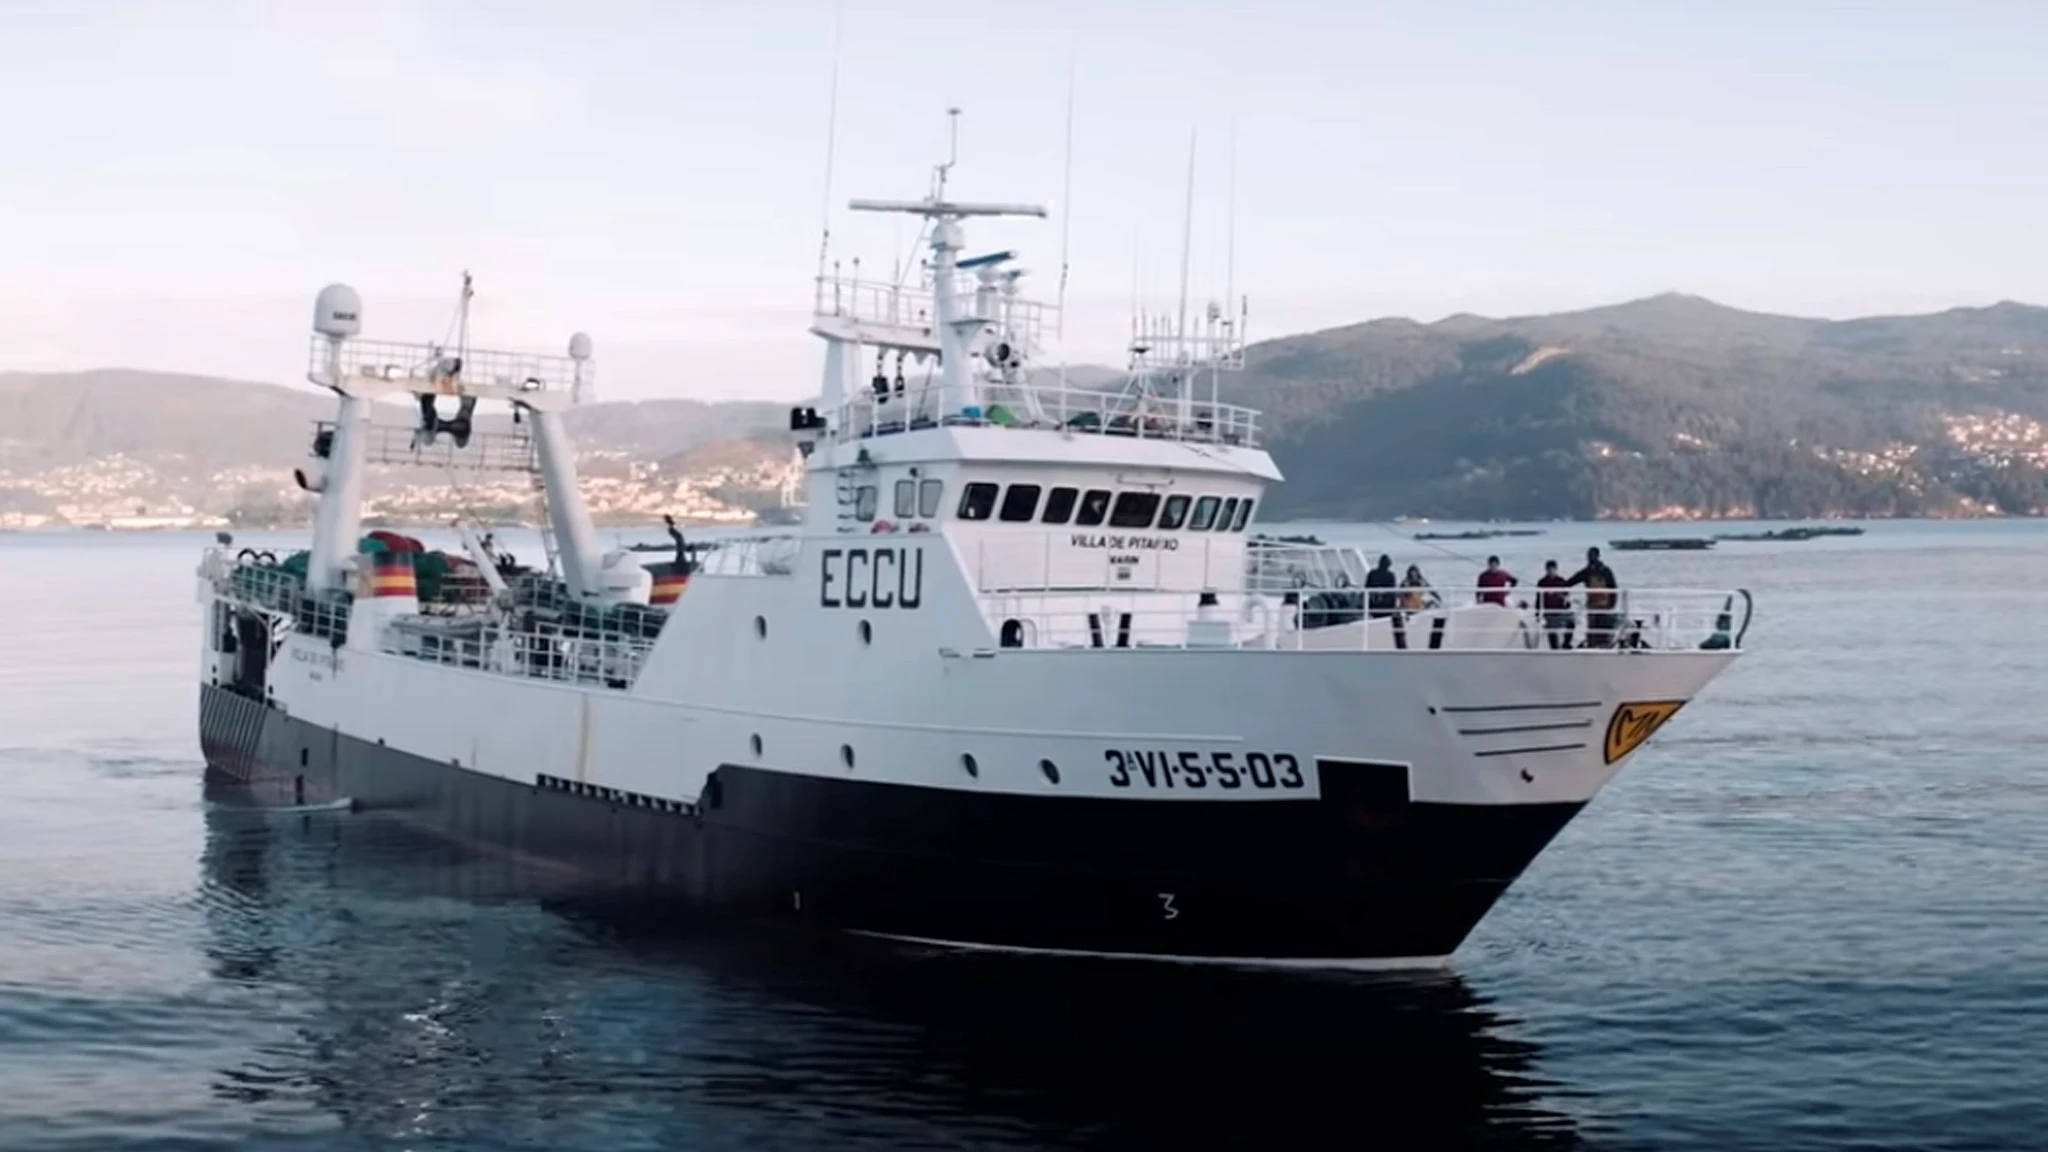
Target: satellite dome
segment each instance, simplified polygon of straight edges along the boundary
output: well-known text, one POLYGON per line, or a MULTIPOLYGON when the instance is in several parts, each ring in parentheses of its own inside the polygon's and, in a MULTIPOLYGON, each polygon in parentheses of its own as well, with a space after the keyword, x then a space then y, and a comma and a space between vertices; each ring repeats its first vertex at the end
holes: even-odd
POLYGON ((334 339, 343 339, 360 334, 362 305, 360 298, 355 290, 344 284, 332 284, 322 289, 316 299, 313 328, 316 332, 334 339))
POLYGON ((592 339, 587 333, 577 332, 569 340, 568 354, 572 360, 587 361, 592 357, 592 339))

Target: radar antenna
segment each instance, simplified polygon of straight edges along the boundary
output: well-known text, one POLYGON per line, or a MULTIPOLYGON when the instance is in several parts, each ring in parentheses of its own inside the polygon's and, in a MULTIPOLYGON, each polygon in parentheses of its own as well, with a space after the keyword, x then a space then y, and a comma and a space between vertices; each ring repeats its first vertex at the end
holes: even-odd
POLYGON ((958 126, 961 110, 957 105, 947 108, 948 126, 948 160, 936 166, 934 177, 934 189, 932 199, 936 201, 944 201, 945 186, 951 170, 958 162, 958 126))
MULTIPOLYGON (((1071 198, 1073 143, 1075 68, 1070 57, 1063 172, 1063 186, 1059 205, 1062 219, 1061 256, 1060 276, 1055 306, 1055 338, 1064 338, 1064 300, 1069 274, 1069 251, 1072 215, 1071 198)), ((1064 378, 1064 364, 1061 372, 1064 378)))

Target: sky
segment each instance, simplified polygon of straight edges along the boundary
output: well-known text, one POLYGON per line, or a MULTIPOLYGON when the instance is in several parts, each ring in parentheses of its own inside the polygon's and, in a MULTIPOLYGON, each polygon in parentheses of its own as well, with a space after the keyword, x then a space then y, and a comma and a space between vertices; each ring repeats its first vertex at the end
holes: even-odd
POLYGON ((791 399, 815 392, 822 350, 806 330, 824 225, 837 258, 883 276, 913 253, 915 222, 847 213, 848 197, 920 197, 947 149, 946 108, 961 108, 954 194, 1046 205, 1049 220, 977 225, 970 249, 1017 248, 1040 298, 1066 305, 1055 361, 1120 364, 1133 303, 1176 308, 1191 140, 1197 177, 1188 260, 1192 299, 1245 298, 1254 340, 1388 316, 1512 315, 1573 309, 1677 290, 1752 309, 1824 316, 1926 311, 2012 299, 2048 302, 2048 5, 2033 3, 1471 0, 1405 4, 1108 0, 992 4, 473 0, 0 0, 0 371, 138 367, 280 382, 303 381, 313 295, 338 280, 363 294, 367 337, 426 342, 445 333, 463 270, 477 277, 472 333, 479 345, 550 352, 580 329, 594 337, 600 398, 791 399))

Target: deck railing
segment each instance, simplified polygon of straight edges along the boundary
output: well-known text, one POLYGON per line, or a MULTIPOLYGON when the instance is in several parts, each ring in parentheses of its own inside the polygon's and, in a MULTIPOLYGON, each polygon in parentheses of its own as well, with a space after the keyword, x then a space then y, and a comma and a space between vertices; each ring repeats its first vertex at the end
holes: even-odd
POLYGON ((945 410, 938 380, 907 382, 902 391, 862 391, 840 406, 832 425, 839 440, 855 440, 938 426, 981 426, 1064 431, 1108 436, 1246 447, 1259 446, 1259 411, 1238 405, 1193 400, 1184 415, 1177 399, 1128 391, 1075 388, 1054 383, 1026 382, 1009 385, 981 384, 982 404, 957 413, 945 410))
POLYGON ((1534 595, 1511 594, 1507 605, 1454 601, 1414 611, 1375 608, 1361 593, 1230 596, 1205 609, 1198 595, 1184 593, 985 595, 979 599, 1001 647, 1036 649, 1204 648, 1309 651, 1608 651, 1627 653, 1741 649, 1754 610, 1746 589, 1618 589, 1612 609, 1588 609, 1585 591, 1574 589, 1568 609, 1538 612, 1534 595))
MULTIPOLYGON (((587 612, 560 619, 545 618, 517 627, 462 604, 426 602, 420 612, 384 619, 375 645, 380 652, 446 665, 505 675, 627 688, 633 683, 653 646, 666 613, 660 609, 627 606, 609 613, 587 612)), ((208 550, 198 572, 218 596, 269 615, 280 634, 296 632, 340 644, 346 642, 358 600, 344 590, 319 595, 309 592, 303 576, 269 562, 269 554, 257 553, 240 559, 219 548, 208 550)))
MULTIPOLYGON (((507 393, 528 392, 570 393, 580 400, 590 398, 595 369, 586 361, 580 365, 570 357, 472 348, 458 349, 439 345, 350 339, 340 345, 338 368, 344 377, 358 377, 396 383, 411 391, 456 395, 470 389, 485 388, 507 393), (582 393, 576 393, 580 373, 582 393)), ((324 381, 332 372, 329 359, 332 354, 327 338, 316 334, 309 344, 309 373, 324 381)))
MULTIPOLYGON (((916 286, 838 275, 828 275, 817 278, 814 300, 814 324, 843 322, 869 329, 893 330, 869 335, 937 346, 936 299, 931 286, 916 286)), ((1038 349, 1058 310, 1038 300, 998 295, 991 315, 984 318, 1002 327, 1011 339, 1026 349, 1038 349)), ((964 316, 975 313, 980 282, 975 272, 956 272, 951 286, 964 316)))
POLYGON ((389 625, 379 646, 380 651, 442 665, 501 675, 629 689, 656 643, 653 638, 616 631, 543 627, 535 629, 511 628, 502 623, 478 620, 474 626, 456 631, 421 626, 425 621, 403 618, 389 625))

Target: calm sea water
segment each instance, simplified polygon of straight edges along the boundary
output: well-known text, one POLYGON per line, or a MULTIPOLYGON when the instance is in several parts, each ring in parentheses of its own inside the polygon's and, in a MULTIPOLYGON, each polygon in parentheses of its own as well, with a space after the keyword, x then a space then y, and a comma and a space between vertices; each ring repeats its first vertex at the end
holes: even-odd
MULTIPOLYGON (((2048 524, 1877 524, 1861 539, 1723 546, 1706 554, 1610 554, 1625 582, 1752 588, 1760 604, 1749 655, 1667 728, 1533 866, 1441 978, 1242 977, 1157 967, 931 957, 701 929, 626 932, 523 901, 499 866, 400 839, 370 818, 242 812, 205 801, 196 741, 194 564, 204 536, 0 535, 0 1149, 420 1149, 1464 1147, 2010 1149, 2048 1147, 2048 602, 2048 524)), ((1464 583, 1487 544, 1406 544, 1384 529, 1300 526, 1421 563, 1440 584, 1464 583)), ((1523 573, 1635 528, 1552 524, 1495 548, 1523 573)))

